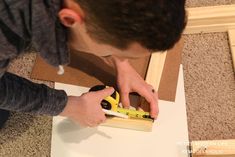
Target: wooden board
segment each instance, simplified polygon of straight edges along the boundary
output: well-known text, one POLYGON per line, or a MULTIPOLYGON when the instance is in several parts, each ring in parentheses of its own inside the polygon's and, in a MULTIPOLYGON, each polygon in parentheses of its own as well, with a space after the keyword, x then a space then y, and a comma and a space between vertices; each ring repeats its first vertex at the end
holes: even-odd
POLYGON ((235 29, 232 29, 228 31, 229 40, 230 48, 232 56, 233 66, 235 72, 235 29))
POLYGON ((231 139, 233 140, 219 140, 201 141, 195 141, 191 142, 192 150, 192 157, 235 157, 235 139, 231 139))
POLYGON ((226 32, 230 29, 235 29, 235 5, 223 5, 219 6, 201 7, 192 8, 188 8, 187 10, 188 16, 188 21, 184 34, 202 33, 217 32, 226 32))
POLYGON ((156 52, 152 54, 150 60, 145 80, 147 83, 152 85, 156 91, 158 91, 163 70, 166 57, 167 53, 167 51, 163 52, 156 52))
POLYGON ((100 125, 104 126, 120 128, 127 129, 136 130, 141 131, 150 132, 152 131, 153 121, 151 120, 146 120, 142 119, 144 120, 138 119, 124 119, 117 117, 113 117, 111 118, 107 118, 106 122, 100 125))
MULTIPOLYGON (((187 123, 186 108, 184 88, 183 77, 183 70, 181 66, 175 103, 161 100, 159 102, 160 113, 157 121, 154 122, 152 132, 146 132, 124 129, 101 126, 94 128, 82 128, 64 117, 54 117, 53 120, 52 134, 51 151, 51 157, 75 157, 79 156, 84 157, 132 157, 130 156, 141 157, 145 156, 150 157, 162 156, 171 157, 187 157, 186 150, 186 146, 181 145, 181 143, 188 143, 188 134, 187 123)), ((61 86, 69 93, 79 95, 86 88, 82 87, 76 86, 71 90, 71 85, 63 85, 56 83, 56 87, 61 86)))

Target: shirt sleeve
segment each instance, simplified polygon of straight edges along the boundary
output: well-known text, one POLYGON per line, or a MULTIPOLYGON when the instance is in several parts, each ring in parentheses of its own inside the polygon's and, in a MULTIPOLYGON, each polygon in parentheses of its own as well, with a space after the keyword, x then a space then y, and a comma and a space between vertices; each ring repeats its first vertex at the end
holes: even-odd
POLYGON ((11 59, 15 58, 20 55, 27 46, 32 42, 38 43, 37 45, 44 53, 52 54, 54 55, 44 56, 44 58, 51 58, 51 60, 56 59, 53 63, 56 65, 66 61, 57 61, 60 56, 56 52, 60 50, 59 52, 64 52, 65 46, 65 35, 62 41, 58 43, 55 37, 56 33, 54 29, 56 28, 53 22, 56 18, 52 1, 30 0, 21 1, 15 0, 1 0, 0 3, 0 109, 4 109, 12 111, 16 111, 33 113, 51 115, 58 115, 64 108, 67 103, 67 96, 65 92, 61 90, 57 90, 47 87, 46 85, 33 83, 31 81, 8 72, 5 71, 11 59), (47 38, 53 41, 45 40, 41 41, 34 38, 47 38), (63 42, 63 47, 56 48, 57 45, 62 45, 63 42), (49 53, 53 48, 53 52, 49 53))
POLYGON ((43 84, 37 84, 30 81, 26 79, 10 73, 9 72, 5 72, 6 68, 9 63, 9 60, 0 60, 0 108, 3 109, 13 111, 17 111, 31 113, 51 115, 52 116, 57 115, 62 112, 67 103, 67 98, 68 100, 66 93, 62 90, 57 90, 50 88, 43 84))

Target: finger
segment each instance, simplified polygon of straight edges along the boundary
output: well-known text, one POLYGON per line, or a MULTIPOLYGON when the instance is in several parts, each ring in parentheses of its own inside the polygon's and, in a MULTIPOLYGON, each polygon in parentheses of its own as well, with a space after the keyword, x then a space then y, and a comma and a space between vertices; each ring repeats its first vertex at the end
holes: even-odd
POLYGON ((91 123, 92 127, 96 127, 102 123, 104 123, 106 119, 107 118, 102 118, 102 119, 95 121, 91 123))
POLYGON ((95 127, 97 125, 93 124, 88 124, 87 126, 91 128, 91 127, 95 127))
POLYGON ((155 120, 157 118, 159 113, 158 100, 158 92, 156 92, 154 93, 154 97, 156 104, 156 115, 155 120))
POLYGON ((101 118, 100 118, 99 122, 102 123, 106 121, 106 117, 104 112, 102 110, 103 114, 101 118))
POLYGON ((150 90, 154 89, 154 87, 152 85, 148 84, 147 85, 150 90))
POLYGON ((85 122, 83 123, 79 123, 81 127, 91 127, 90 124, 89 124, 85 122))
POLYGON ((110 88, 106 88, 102 90, 98 91, 95 92, 100 99, 104 99, 104 98, 109 96, 113 94, 114 92, 114 88, 112 87, 108 87, 110 88))
POLYGON ((127 92, 123 92, 119 93, 121 94, 121 100, 123 107, 128 109, 130 107, 130 103, 129 92, 125 91, 127 92))
POLYGON ((151 117, 156 119, 158 114, 158 101, 154 99, 152 99, 149 101, 150 105, 150 113, 151 117))
POLYGON ((99 124, 104 123, 106 120, 106 118, 101 119, 98 123, 99 124))
POLYGON ((139 106, 138 106, 137 110, 140 111, 145 111, 139 106))
POLYGON ((158 102, 156 98, 154 97, 152 92, 146 89, 144 89, 137 92, 139 93, 139 94, 146 99, 146 100, 150 105, 150 114, 152 118, 156 118, 157 116, 158 111, 158 107, 156 106, 158 106, 158 102))
POLYGON ((97 122, 90 122, 86 124, 88 125, 86 126, 91 127, 96 127, 101 123, 97 122))

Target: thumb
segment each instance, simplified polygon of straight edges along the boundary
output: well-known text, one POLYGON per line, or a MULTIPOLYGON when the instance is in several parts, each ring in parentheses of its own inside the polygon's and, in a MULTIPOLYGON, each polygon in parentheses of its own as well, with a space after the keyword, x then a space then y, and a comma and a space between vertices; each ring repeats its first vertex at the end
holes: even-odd
POLYGON ((96 91, 96 93, 100 99, 103 99, 113 94, 114 90, 114 88, 113 87, 109 87, 102 90, 98 91, 96 91))

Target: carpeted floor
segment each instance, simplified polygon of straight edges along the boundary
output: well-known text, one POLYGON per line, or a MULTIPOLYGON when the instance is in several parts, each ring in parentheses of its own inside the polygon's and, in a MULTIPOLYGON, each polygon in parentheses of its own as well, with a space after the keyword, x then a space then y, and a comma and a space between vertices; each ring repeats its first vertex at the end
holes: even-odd
POLYGON ((235 138, 235 74, 232 65, 231 55, 228 43, 228 38, 227 33, 214 33, 212 34, 203 34, 189 35, 185 36, 185 44, 182 57, 183 61, 185 84, 185 88, 188 120, 189 136, 191 140, 222 139, 226 139, 235 138))
MULTIPOLYGON (((190 140, 221 139, 235 138, 235 77, 232 65, 231 56, 226 33, 214 33, 210 34, 201 34, 184 36, 185 40, 185 45, 183 53, 183 58, 185 85, 189 132, 190 140)), ((30 114, 13 113, 5 128, 0 131, 0 157, 43 157, 50 156, 51 121, 51 117, 30 115, 30 114)), ((35 58, 35 54, 30 53, 19 58, 12 63, 9 69, 9 71, 16 73, 27 78, 29 77, 35 58)), ((235 0, 197 0, 188 0, 187 6, 194 7, 210 5, 235 4, 235 0)), ((52 87, 54 83, 43 82, 52 87)))
MULTIPOLYGON (((0 157, 45 157, 50 156, 51 136, 51 132, 52 118, 45 116, 37 116, 28 114, 18 113, 12 113, 10 119, 7 123, 5 127, 0 132, 0 157)), ((29 78, 36 57, 36 53, 31 53, 24 55, 13 61, 8 70, 9 71, 17 74, 26 78, 29 78)), ((48 86, 53 87, 53 83, 33 80, 34 82, 47 84, 48 86)))
POLYGON ((186 7, 197 7, 210 6, 225 5, 235 4, 235 0, 186 0, 186 7))

